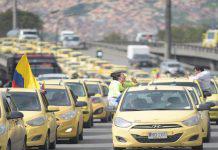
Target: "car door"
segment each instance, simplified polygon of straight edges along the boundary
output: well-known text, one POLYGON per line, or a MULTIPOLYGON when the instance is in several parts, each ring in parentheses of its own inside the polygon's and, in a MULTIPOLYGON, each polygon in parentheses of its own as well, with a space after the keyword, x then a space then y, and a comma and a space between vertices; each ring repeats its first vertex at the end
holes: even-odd
MULTIPOLYGON (((9 132, 9 136, 11 141, 11 150, 17 150, 15 149, 19 148, 19 138, 17 129, 18 130, 16 123, 16 120, 8 119, 7 121, 9 125, 9 130, 8 128, 9 132)), ((11 110, 8 103, 7 102, 6 98, 4 96, 3 99, 3 104, 5 109, 6 115, 10 115, 11 111, 11 110)))
MULTIPOLYGON (((50 139, 52 143, 55 139, 53 138, 56 138, 56 133, 57 127, 56 120, 54 112, 46 112, 47 117, 48 119, 50 131, 50 139)), ((41 98, 43 102, 44 106, 46 109, 47 111, 48 106, 48 102, 44 94, 42 93, 40 93, 41 98)))
MULTIPOLYGON (((17 136, 18 140, 18 144, 17 149, 19 145, 20 148, 22 148, 25 141, 26 131, 25 126, 23 120, 23 118, 17 118, 19 119, 14 119, 14 120, 16 124, 16 134, 18 137, 17 136)), ((17 108, 13 101, 12 102, 11 97, 5 97, 5 99, 6 99, 9 106, 12 112, 13 111, 17 111, 17 108)))

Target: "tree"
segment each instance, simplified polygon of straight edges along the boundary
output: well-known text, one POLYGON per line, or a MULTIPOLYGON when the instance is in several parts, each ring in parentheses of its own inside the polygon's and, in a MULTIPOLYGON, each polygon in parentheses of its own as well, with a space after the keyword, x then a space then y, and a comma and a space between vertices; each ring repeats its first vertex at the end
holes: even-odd
MULTIPOLYGON (((38 30, 42 29, 43 23, 43 22, 39 17, 39 16, 30 12, 19 10, 17 10, 17 20, 18 20, 17 24, 18 28, 33 28, 38 30)), ((1 37, 6 36, 7 32, 12 29, 12 10, 10 9, 2 13, 0 13, 0 35, 1 37)))

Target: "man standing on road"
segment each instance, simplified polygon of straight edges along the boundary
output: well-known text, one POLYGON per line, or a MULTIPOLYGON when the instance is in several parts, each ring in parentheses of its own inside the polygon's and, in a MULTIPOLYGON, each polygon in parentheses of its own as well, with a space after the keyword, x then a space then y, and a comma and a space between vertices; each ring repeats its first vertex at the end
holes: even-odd
POLYGON ((209 88, 211 88, 210 84, 211 80, 211 76, 209 71, 205 70, 203 67, 199 66, 195 66, 195 76, 191 78, 198 81, 201 87, 205 98, 206 98, 206 97, 211 95, 211 91, 210 93, 211 89, 209 88))
POLYGON ((109 104, 111 107, 115 107, 117 106, 117 102, 116 101, 119 96, 120 98, 121 93, 123 89, 122 90, 123 86, 122 85, 125 81, 125 79, 122 73, 120 72, 115 72, 111 74, 112 79, 113 79, 110 84, 109 86, 109 90, 108 97, 109 104))

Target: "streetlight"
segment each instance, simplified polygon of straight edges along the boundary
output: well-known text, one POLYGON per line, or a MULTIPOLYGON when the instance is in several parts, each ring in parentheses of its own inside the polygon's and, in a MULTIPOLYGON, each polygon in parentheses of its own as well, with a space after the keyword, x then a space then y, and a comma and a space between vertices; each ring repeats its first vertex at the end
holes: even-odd
POLYGON ((166 30, 166 42, 167 42, 166 46, 165 59, 169 59, 171 54, 171 48, 172 44, 171 37, 171 0, 166 0, 166 10, 165 14, 166 30))
POLYGON ((13 30, 17 29, 17 0, 13 0, 13 17, 12 21, 13 23, 12 22, 13 26, 13 30))

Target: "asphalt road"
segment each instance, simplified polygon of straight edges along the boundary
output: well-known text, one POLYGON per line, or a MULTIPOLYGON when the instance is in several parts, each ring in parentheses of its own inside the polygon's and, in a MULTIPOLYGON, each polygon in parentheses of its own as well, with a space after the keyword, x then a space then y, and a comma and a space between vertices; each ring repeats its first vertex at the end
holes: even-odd
MULTIPOLYGON (((57 145, 57 150, 112 150, 112 142, 111 127, 111 123, 95 123, 93 128, 89 129, 84 129, 84 140, 78 144, 63 144, 67 142, 62 142, 62 143, 57 145)), ((212 138, 210 143, 208 143, 204 144, 204 150, 218 150, 218 125, 213 125, 215 124, 211 125, 212 129, 212 138)), ((187 150, 191 150, 189 149, 184 149, 187 150)), ((148 149, 146 150, 150 150, 152 149, 148 149)), ((168 149, 163 149, 166 150, 168 149)), ((177 150, 179 149, 174 149, 177 150)))

